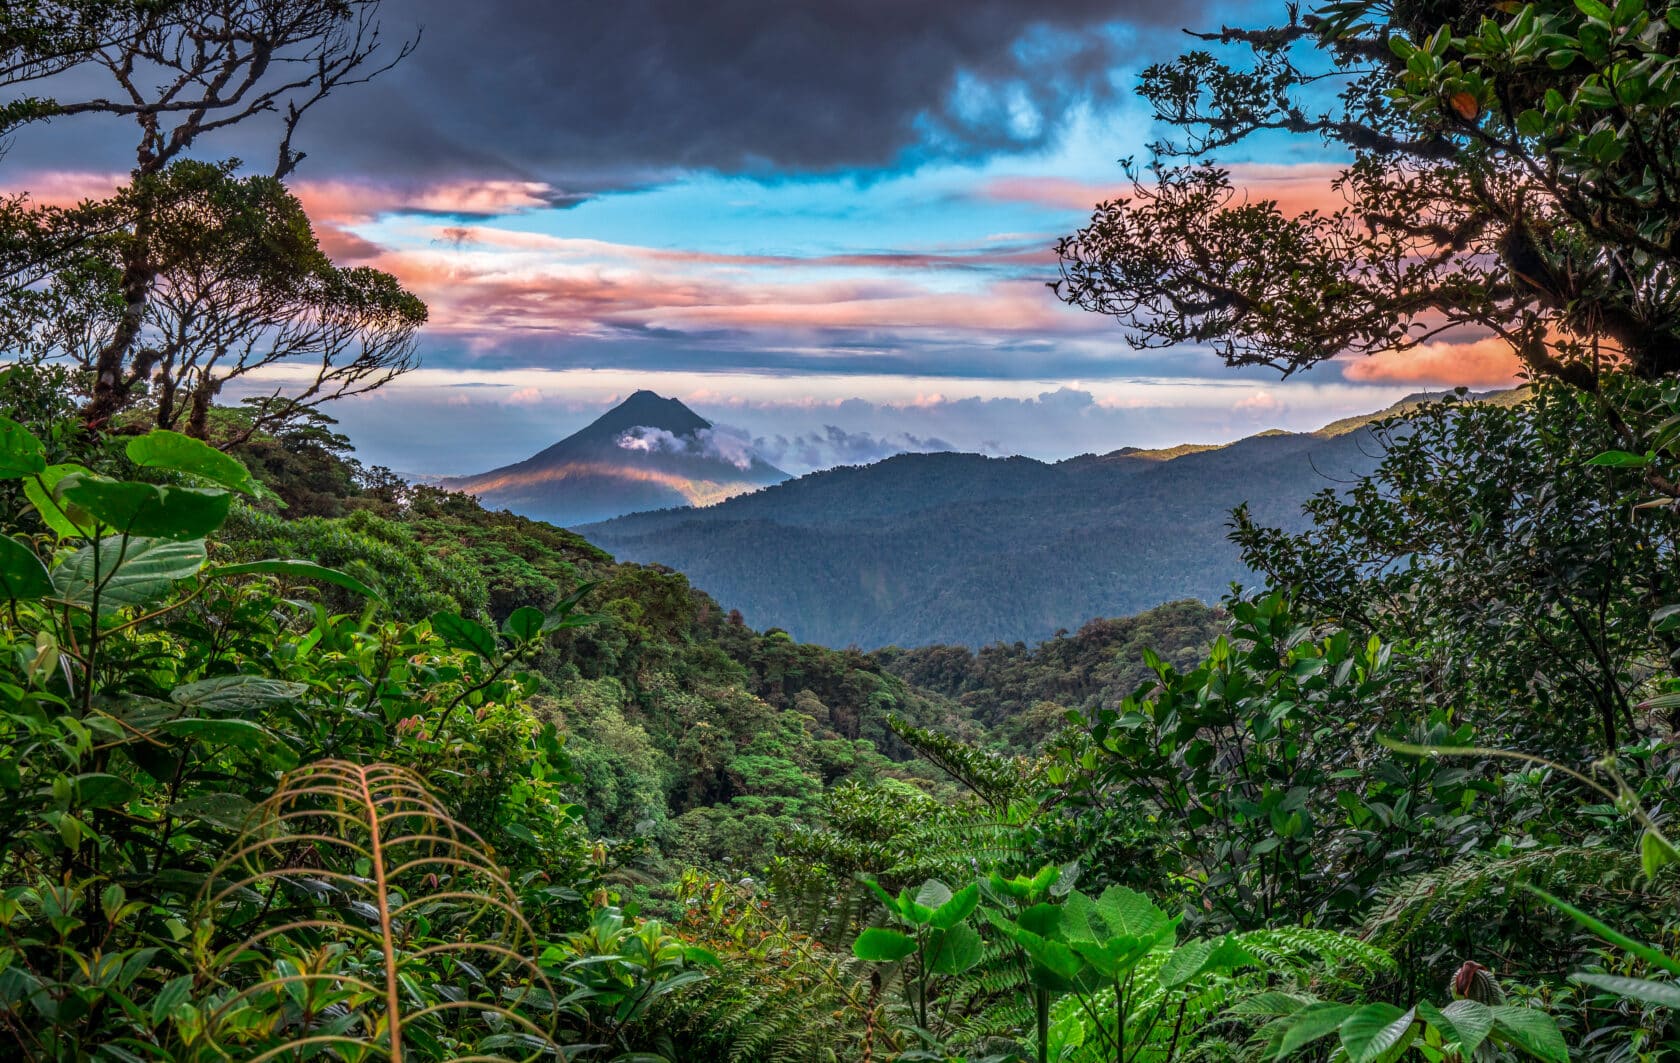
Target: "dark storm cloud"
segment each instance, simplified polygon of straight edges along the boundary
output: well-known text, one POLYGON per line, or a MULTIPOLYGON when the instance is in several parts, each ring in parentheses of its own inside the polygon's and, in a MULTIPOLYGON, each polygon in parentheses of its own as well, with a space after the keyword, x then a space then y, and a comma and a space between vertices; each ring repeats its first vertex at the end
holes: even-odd
POLYGON ((1174 28, 1197 20, 1200 5, 1116 0, 631 0, 623 2, 543 3, 536 0, 387 0, 381 15, 389 39, 424 27, 416 54, 370 85, 347 89, 322 107, 304 135, 315 167, 370 171, 501 172, 580 188, 614 186, 684 168, 783 174, 876 168, 915 154, 965 156, 1031 145, 1050 135, 1070 104, 1122 94, 1111 75, 1131 30, 1174 28))

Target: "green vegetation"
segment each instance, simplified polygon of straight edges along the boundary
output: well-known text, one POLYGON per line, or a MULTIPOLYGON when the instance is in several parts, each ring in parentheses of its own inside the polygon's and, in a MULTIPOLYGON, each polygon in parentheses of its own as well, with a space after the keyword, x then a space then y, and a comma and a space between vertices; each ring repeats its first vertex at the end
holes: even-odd
MULTIPOLYGON (((293 113, 274 185, 171 162, 193 137, 143 139, 136 185, 103 241, 83 245, 85 217, 10 205, 8 321, 27 337, 97 308, 90 358, 9 366, 0 390, 0 1035, 10 1056, 70 1060, 450 1059, 1140 1061, 1667 1060, 1680 1053, 1675 726, 1680 700, 1680 387, 1671 364, 1680 11, 1642 4, 1395 5, 1343 0, 1268 31, 1225 30, 1215 44, 1253 53, 1245 67, 1199 52, 1145 75, 1146 94, 1205 151, 1274 128, 1332 135, 1356 154, 1343 187, 1366 212, 1287 219, 1268 203, 1227 206, 1217 169, 1171 170, 1063 247, 1073 299, 1127 319, 1143 341, 1198 338, 1233 360, 1305 365, 1337 351, 1414 343, 1440 320, 1505 336, 1535 377, 1508 402, 1418 402, 1367 428, 1383 448, 1366 475, 1280 524, 1259 506, 1234 513, 1229 550, 1266 584, 1213 610, 1184 600, 1037 644, 835 651, 751 627, 673 570, 620 563, 579 536, 356 465, 309 393, 220 408, 202 374, 183 396, 164 351, 143 341, 172 282, 227 248, 143 237, 201 192, 242 225, 274 217, 308 251, 283 187, 293 113), (1345 76, 1335 111, 1314 118, 1302 100, 1328 64, 1345 76)), ((283 51, 353 23, 357 5, 285 5, 288 19, 210 35, 177 4, 34 4, 0 28, 13 71, 61 69, 126 40, 167 40, 237 72, 250 34, 283 51)), ((1138 480, 1177 465, 1254 478, 1211 453, 1076 461, 1138 480)), ((909 513, 917 477, 859 482, 858 521, 909 513)), ((326 89, 369 55, 352 32, 313 66, 326 89)), ((297 259, 239 281, 295 294, 297 259)), ((1027 466, 996 463, 978 480, 996 501, 1027 466)), ((1027 553, 993 578, 1029 585, 1040 557, 1027 553)), ((34 99, 0 124, 75 112, 34 99)), ((1310 445, 1269 436, 1247 452, 1310 445)), ((313 296, 282 311, 314 322, 313 296)))

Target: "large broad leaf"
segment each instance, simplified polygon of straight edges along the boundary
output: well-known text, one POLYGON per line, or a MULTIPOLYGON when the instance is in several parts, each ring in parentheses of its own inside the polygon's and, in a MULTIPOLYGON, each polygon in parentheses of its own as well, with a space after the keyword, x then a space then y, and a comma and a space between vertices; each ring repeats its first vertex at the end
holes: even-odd
POLYGON ((257 494, 256 484, 249 472, 241 462, 197 439, 168 430, 158 429, 131 440, 126 447, 127 456, 136 466, 188 473, 229 489, 250 495, 257 494))
POLYGON ((1552 1016, 1538 1009, 1511 1005, 1489 1007, 1495 1029, 1513 1044, 1529 1054, 1548 1063, 1568 1063, 1569 1055, 1565 1042, 1552 1016))
POLYGON ((928 948, 929 970, 936 974, 958 974, 968 970, 980 961, 983 950, 982 938, 971 926, 959 923, 948 929, 935 931, 931 934, 928 948))
POLYGON ((0 479, 16 479, 39 474, 46 468, 44 449, 38 439, 12 419, 0 415, 0 479))
POLYGON ((80 477, 58 489, 58 496, 73 507, 86 512, 111 529, 132 535, 178 540, 201 538, 220 527, 227 517, 232 496, 224 490, 173 487, 89 477, 80 477))
POLYGON ((178 801, 170 807, 169 812, 176 817, 185 820, 203 822, 228 830, 237 831, 244 827, 254 807, 253 803, 244 797, 236 794, 223 792, 212 792, 178 801))
POLYGON ((502 633, 516 641, 527 641, 542 634, 546 618, 541 610, 528 606, 524 606, 514 610, 502 624, 502 633))
POLYGON ((870 928, 863 931, 853 943, 853 954, 859 959, 869 962, 895 962, 903 959, 915 950, 915 940, 900 932, 883 928, 870 928))
POLYGON ((254 562, 220 566, 207 573, 213 577, 233 576, 251 574, 269 574, 317 580, 335 585, 367 598, 379 600, 381 596, 374 590, 348 574, 309 561, 290 559, 271 559, 254 562))
POLYGON ((1465 999, 1454 1001, 1441 1010, 1442 1017, 1451 1023, 1464 1055, 1468 1056, 1478 1048, 1492 1031, 1493 1018, 1487 1006, 1479 1001, 1465 999))
POLYGON ((1493 1020, 1487 1006, 1477 1001, 1465 999, 1454 1001, 1441 1010, 1426 1001, 1420 1001, 1417 1007, 1418 1015, 1439 1031, 1447 1041, 1457 1044, 1460 1056, 1470 1059, 1492 1031, 1493 1020))
POLYGON ((971 884, 951 895, 946 901, 936 907, 929 924, 940 930, 948 930, 963 922, 977 908, 979 897, 979 884, 971 884))
POLYGON ((53 585, 45 566, 33 550, 10 536, 0 536, 0 597, 15 601, 39 599, 52 593, 53 585))
POLYGON ((96 572, 94 547, 90 545, 75 552, 52 572, 52 579, 57 596, 91 608, 96 584, 103 584, 98 598, 101 613, 146 604, 166 594, 177 582, 194 576, 206 562, 204 541, 177 542, 148 538, 129 539, 125 550, 121 537, 113 536, 100 540, 96 572))
POLYGON ((916 903, 929 909, 930 913, 951 899, 953 895, 951 889, 946 884, 939 880, 930 878, 920 886, 915 896, 916 903))
POLYGON ((1358 1009, 1355 1005, 1322 1002, 1310 1004, 1298 1010, 1279 1043, 1275 1059, 1284 1059, 1306 1045, 1338 1031, 1343 1023, 1358 1009))
POLYGON ((1160 939, 1176 925, 1176 920, 1172 920, 1145 895, 1121 886, 1109 886, 1099 898, 1095 906, 1096 912, 1108 926, 1110 934, 1127 934, 1143 939, 1160 939))
POLYGON ((72 476, 87 476, 92 474, 85 467, 74 464, 58 464, 47 467, 42 473, 24 480, 24 495, 37 511, 44 523, 62 538, 91 536, 96 528, 91 520, 84 527, 72 519, 65 507, 54 496, 54 492, 60 483, 72 476))
POLYGON ((1105 935, 1092 927, 1094 917, 1098 928, 1102 925, 1101 917, 1096 917, 1094 903, 1087 895, 1079 891, 1071 891, 1061 905, 1060 932, 1062 938, 1071 942, 1082 941, 1100 941, 1105 935))
POLYGON ((307 685, 252 675, 234 675, 216 677, 182 685, 171 691, 171 700, 177 704, 215 715, 245 715, 277 705, 295 701, 307 691, 307 685))
POLYGON ((1069 946, 1107 980, 1122 979, 1146 956, 1151 953, 1154 943, 1152 939, 1141 939, 1128 935, 1116 935, 1100 942, 1086 941, 1072 941, 1069 946))
POLYGON ((80 807, 90 809, 105 808, 124 804, 139 792, 131 782, 118 776, 106 773, 85 773, 74 777, 75 800, 80 807))
POLYGON ((487 660, 493 660, 496 655, 496 640, 494 635, 481 624, 453 613, 440 612, 432 617, 432 629, 451 647, 470 650, 487 660))
POLYGON ((1403 1011, 1396 1005, 1385 1003, 1373 1003, 1359 1008, 1345 1019, 1340 1027, 1340 1040, 1350 1063, 1387 1063, 1404 1053, 1416 1036, 1415 1024, 1416 1018, 1415 1009, 1403 1011))
POLYGON ((246 720, 238 719, 208 719, 184 718, 166 722, 158 727, 159 731, 211 747, 230 747, 250 754, 268 756, 287 768, 297 765, 296 753, 268 729, 246 720))
POLYGON ((1162 986, 1171 989, 1183 985, 1203 972, 1213 951, 1215 942, 1204 939, 1188 941, 1173 951, 1163 963, 1158 976, 1162 986))

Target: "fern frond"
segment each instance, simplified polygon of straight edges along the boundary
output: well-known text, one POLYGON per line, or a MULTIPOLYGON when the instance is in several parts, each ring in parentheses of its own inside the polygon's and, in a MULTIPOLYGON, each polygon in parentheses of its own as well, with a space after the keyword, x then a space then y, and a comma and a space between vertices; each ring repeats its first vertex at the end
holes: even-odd
POLYGON ((1599 889, 1616 882, 1635 882, 1642 873, 1638 853, 1616 846, 1544 847, 1509 856, 1479 853, 1447 866, 1404 879, 1383 890, 1361 930, 1363 938, 1390 948, 1411 937, 1424 927, 1443 925, 1462 918, 1475 905, 1484 901, 1505 907, 1523 883, 1557 891, 1568 883, 1599 889))
POLYGON ((230 1057, 258 1061, 294 1054, 373 1053, 397 1063, 408 1053, 435 1059, 532 1059, 564 1053, 553 1038, 558 996, 529 953, 536 939, 520 910, 516 895, 477 836, 451 816, 416 774, 398 766, 325 760, 292 771, 255 814, 201 887, 196 955, 201 983, 216 987, 204 1008, 205 1042, 230 1057))

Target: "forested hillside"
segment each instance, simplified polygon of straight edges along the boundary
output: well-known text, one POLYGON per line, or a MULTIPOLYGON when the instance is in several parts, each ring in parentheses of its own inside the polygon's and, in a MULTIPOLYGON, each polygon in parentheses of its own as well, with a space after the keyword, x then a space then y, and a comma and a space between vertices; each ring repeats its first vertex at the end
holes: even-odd
POLYGON ((667 564, 742 611, 751 623, 781 626, 804 640, 869 648, 944 642, 976 646, 998 641, 1037 641, 1097 617, 1127 614, 1182 597, 1217 603, 1234 581, 1253 582, 1228 536, 1231 509, 1246 502, 1257 519, 1295 530, 1302 527, 1299 507, 1311 494, 1345 485, 1374 468, 1381 446, 1364 427, 1346 426, 1330 435, 1266 433, 1224 447, 1171 454, 1122 451, 1053 462, 959 454, 905 454, 870 466, 830 469, 709 507, 638 514, 579 529, 593 542, 626 559, 667 564))
MULTIPOLYGON (((380 594, 393 618, 419 622, 443 609, 499 626, 519 608, 549 611, 580 590, 593 623, 558 634, 528 665, 541 682, 532 695, 538 715, 557 723, 581 782, 576 794, 591 833, 648 847, 643 857, 666 872, 683 863, 752 867, 762 862, 776 833, 801 820, 812 802, 837 781, 933 777, 888 730, 885 719, 893 712, 916 724, 975 734, 944 702, 924 696, 861 654, 797 643, 779 630, 760 633, 672 570, 617 562, 571 532, 504 512, 493 514, 465 495, 369 477, 324 424, 273 441, 258 436, 231 451, 258 461, 286 455, 272 471, 273 502, 237 509, 223 530, 228 556, 240 559, 277 554, 305 557, 350 574, 380 594), (333 516, 293 515, 331 499, 333 516), (339 486, 337 494, 322 494, 323 473, 339 486)), ((237 411, 220 411, 230 437, 242 426, 237 411)), ((356 608, 349 595, 331 592, 329 607, 356 608)))
POLYGON ((962 646, 932 645, 906 649, 892 646, 875 652, 873 658, 917 689, 956 701, 967 717, 992 730, 1005 751, 1036 749, 1065 726, 1067 712, 1116 707, 1155 677, 1144 657, 1149 650, 1176 668, 1187 668, 1202 657, 1225 628, 1228 619, 1222 611, 1191 599, 1159 606, 1132 617, 1092 620, 1074 633, 1061 632, 1037 645, 995 643, 974 651, 962 646))

